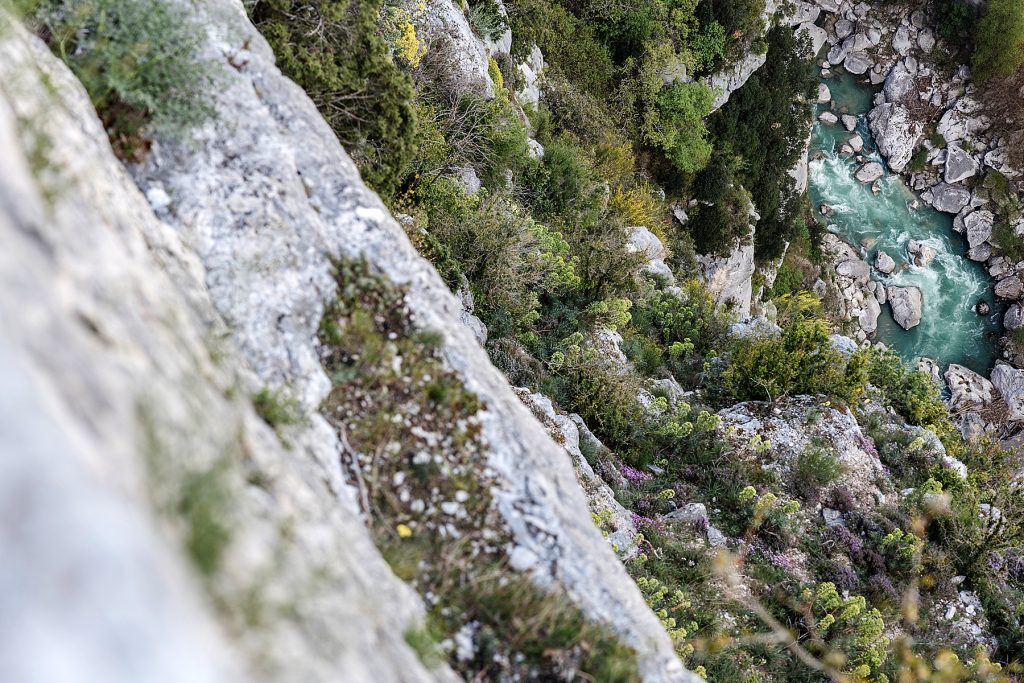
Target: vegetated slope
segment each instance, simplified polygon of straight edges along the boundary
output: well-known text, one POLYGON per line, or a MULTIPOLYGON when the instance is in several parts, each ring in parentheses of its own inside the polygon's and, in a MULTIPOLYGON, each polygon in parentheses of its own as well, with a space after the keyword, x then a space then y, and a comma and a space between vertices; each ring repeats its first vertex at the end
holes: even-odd
MULTIPOLYGON (((469 3, 297 3, 273 0, 249 7, 285 69, 312 97, 278 74, 267 47, 232 3, 160 5, 179 26, 177 43, 123 40, 128 29, 154 33, 154 24, 111 1, 95 5, 121 18, 110 37, 93 23, 95 15, 46 14, 61 2, 44 3, 31 18, 90 88, 108 134, 160 219, 185 238, 182 245, 140 205, 140 221, 171 241, 150 240, 149 249, 185 259, 200 329, 226 332, 225 352, 250 366, 242 391, 278 435, 256 422, 245 399, 234 399, 245 424, 240 455, 192 476, 156 474, 178 497, 154 499, 173 530, 149 538, 180 538, 193 557, 241 667, 266 679, 452 677, 499 679, 685 680, 679 657, 710 679, 998 680, 1020 649, 1021 519, 1014 454, 960 440, 929 377, 833 333, 820 302, 806 292, 780 298, 742 325, 695 280, 691 241, 708 234, 728 246, 748 240, 759 209, 773 226, 759 250, 793 239, 799 257, 815 255, 812 233, 785 176, 760 163, 761 139, 787 164, 798 156, 806 120, 798 45, 762 3, 469 3), (729 73, 763 51, 769 58, 709 125, 712 92, 693 77, 729 73), (110 82, 109 56, 178 67, 110 82), (161 91, 201 103, 209 115, 196 122, 162 108, 161 91), (363 185, 337 140, 344 140, 402 224, 363 185), (772 106, 739 134, 738 123, 766 91, 772 106), (421 594, 427 612, 378 560, 369 536, 397 574, 421 594), (433 262, 457 300, 408 240, 433 262)), ((186 432, 209 447, 230 421, 203 405, 210 429, 186 432)), ((47 178, 46 146, 28 136, 23 156, 47 178)), ((156 460, 176 472, 185 452, 172 440, 156 460)), ((805 283, 791 275, 776 294, 805 283)), ((128 462, 144 441, 122 446, 128 462)))

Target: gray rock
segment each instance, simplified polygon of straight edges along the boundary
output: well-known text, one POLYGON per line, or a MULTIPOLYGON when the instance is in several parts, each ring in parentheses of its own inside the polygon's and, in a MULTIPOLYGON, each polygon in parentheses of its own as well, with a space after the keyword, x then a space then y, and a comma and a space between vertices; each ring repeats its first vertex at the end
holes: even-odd
POLYGON ((870 266, 865 262, 858 258, 839 262, 836 266, 836 271, 838 275, 849 278, 865 285, 870 275, 870 266))
POLYGON ((895 65, 890 71, 886 77, 883 91, 886 101, 892 103, 901 103, 905 102, 910 94, 914 91, 915 87, 914 75, 910 72, 906 65, 906 60, 902 60, 895 65))
POLYGON ((895 261, 890 255, 883 251, 879 251, 876 255, 874 263, 875 268, 882 273, 887 275, 892 273, 896 267, 895 261))
POLYGON ((917 42, 919 47, 926 53, 930 53, 934 48, 936 41, 934 34, 930 28, 924 28, 919 33, 917 42))
POLYGON ((889 286, 886 291, 894 320, 902 327, 907 330, 916 326, 921 322, 923 302, 921 290, 916 287, 905 287, 889 286))
POLYGON ((822 517, 827 527, 834 527, 843 525, 843 514, 838 510, 826 507, 823 507, 821 511, 822 517))
POLYGON ((926 243, 922 241, 912 240, 908 242, 908 253, 910 254, 912 262, 918 267, 924 268, 929 266, 937 255, 937 251, 926 243))
POLYGON ((818 89, 818 103, 827 103, 831 101, 831 93, 829 88, 825 83, 820 83, 818 89))
MULTIPOLYGON (((85 90, 45 46, 3 15, 0 48, 0 263, 2 275, 0 353, 0 499, 17 506, 0 527, 0 583, 6 624, 0 650, 1 677, 14 681, 77 680, 232 683, 264 676, 316 682, 454 681, 448 666, 427 670, 402 635, 425 618, 425 608, 408 586, 397 579, 373 544, 340 468, 344 450, 326 421, 312 411, 288 432, 289 449, 257 414, 248 397, 268 384, 232 338, 250 320, 223 320, 216 307, 229 294, 265 307, 274 291, 210 277, 193 246, 228 238, 219 228, 198 233, 160 221, 117 159, 85 90), (203 576, 184 550, 190 523, 178 510, 197 481, 216 496, 217 523, 230 536, 210 577, 203 576), (251 595, 259 595, 260 628, 246 627, 251 595), (41 167, 37 140, 50 140, 41 167), (24 121, 32 121, 33 136, 24 135, 24 121)), ((270 52, 234 4, 227 4, 202 28, 221 35, 215 54, 226 77, 221 93, 232 90, 230 78, 247 80, 251 106, 225 111, 219 125, 232 129, 269 115, 250 80, 226 60, 219 46, 250 44, 260 79, 276 73, 270 52), (226 30, 223 16, 239 23, 226 30)), ((257 211, 264 235, 246 259, 290 289, 318 289, 317 279, 284 279, 280 268, 297 254, 278 254, 268 240, 294 228, 286 222, 267 222, 306 189, 298 176, 289 173, 289 183, 268 185, 271 198, 257 211)), ((188 214, 198 194, 228 216, 242 168, 192 176, 188 190, 156 178, 140 183, 168 216, 188 214)), ((262 146, 266 170, 292 163, 268 126, 249 150, 240 144, 228 165, 262 146)), ((275 350, 301 364, 311 359, 300 344, 275 350)), ((291 87, 284 94, 316 113, 304 94, 291 87)), ((332 132, 316 114, 318 129, 340 151, 332 132)), ((160 158, 169 166, 180 161, 165 147, 160 158)), ((359 180, 346 158, 339 165, 359 180)), ((303 147, 320 147, 314 135, 303 147)), ((288 331, 287 320, 271 332, 288 331)))
POLYGON ((872 183, 881 178, 884 174, 883 167, 877 162, 869 162, 862 166, 856 171, 855 176, 857 180, 863 183, 872 183))
POLYGON ((947 153, 944 174, 945 183, 957 183, 975 175, 979 171, 980 165, 976 159, 956 144, 950 144, 947 149, 947 153))
POLYGON ((1011 275, 1001 279, 995 284, 994 289, 996 296, 1005 299, 1019 299, 1024 292, 1024 287, 1019 277, 1015 275, 1011 275))
POLYGON ((1012 331, 1021 328, 1024 324, 1024 308, 1018 303, 1014 301, 1007 309, 1004 315, 1003 322, 1005 328, 1012 331))
POLYGON ((843 40, 852 34, 854 30, 854 23, 844 18, 841 18, 835 22, 834 29, 835 35, 839 40, 843 40))
POLYGON ((859 348, 858 344, 852 339, 843 335, 834 334, 829 337, 832 347, 847 357, 852 356, 859 348))
POLYGON ((971 191, 961 186, 953 185, 946 183, 940 183, 933 188, 930 192, 931 199, 930 202, 935 209, 943 212, 955 214, 959 212, 968 205, 971 199, 971 191))
POLYGON ((716 95, 712 107, 712 111, 718 110, 728 101, 732 93, 744 85, 753 73, 763 66, 768 54, 749 51, 742 58, 729 68, 713 75, 708 80, 708 85, 716 95))
POLYGON ((964 229, 968 243, 972 248, 980 245, 990 240, 992 233, 994 218, 992 212, 985 210, 979 210, 970 213, 963 219, 964 229))
POLYGON ((481 189, 482 183, 473 167, 467 164, 460 169, 456 178, 459 184, 467 195, 472 195, 481 189))
POLYGON ((535 106, 539 103, 542 93, 540 86, 540 80, 545 67, 543 55, 539 47, 534 45, 526 61, 517 66, 523 78, 523 84, 517 95, 517 99, 522 105, 531 104, 535 106))
POLYGON ((841 117, 843 124, 847 131, 852 132, 856 129, 858 121, 857 117, 852 115, 847 114, 843 114, 841 117))
POLYGON ((896 31, 892 42, 892 46, 895 51, 904 56, 908 54, 913 44, 913 39, 910 27, 904 24, 899 26, 896 31))
POLYGON ((493 86, 488 71, 489 57, 486 45, 475 35, 470 26, 466 15, 459 4, 453 0, 437 0, 426 4, 426 11, 413 13, 412 18, 418 37, 430 44, 436 41, 443 41, 447 44, 450 58, 446 60, 445 67, 450 71, 449 78, 470 92, 487 97, 494 96, 493 86))
POLYGON ((818 117, 820 121, 829 125, 835 125, 838 121, 838 117, 833 113, 829 111, 824 111, 818 117))
POLYGON ((854 152, 859 153, 863 150, 864 146, 864 142, 862 137, 858 134, 854 134, 847 143, 854 152))
POLYGON ((832 47, 827 54, 826 59, 829 64, 833 66, 837 66, 843 63, 850 50, 845 48, 845 43, 837 44, 832 47))
POLYGON ((982 407, 989 404, 995 397, 993 384, 989 380, 967 368, 957 364, 951 364, 945 373, 945 379, 950 391, 950 407, 955 410, 960 410, 973 407, 982 407))
POLYGON ((922 132, 921 125, 910 117, 908 110, 899 104, 884 103, 875 107, 869 114, 871 128, 880 152, 884 155, 893 171, 898 173, 903 171, 911 160, 915 146, 922 132))
POLYGON ((976 246, 969 248, 966 255, 971 260, 979 262, 985 262, 990 258, 993 251, 992 246, 987 243, 983 243, 976 246))
POLYGON ((867 72, 873 64, 868 54, 862 51, 848 53, 844 59, 843 64, 846 70, 851 73, 857 75, 861 75, 867 72))
POLYGON ((881 313, 881 308, 879 303, 873 295, 865 297, 864 308, 858 320, 860 328, 867 334, 871 334, 875 332, 877 328, 877 321, 881 313))
POLYGON ((808 54, 815 57, 821 50, 828 39, 828 35, 826 31, 812 22, 807 22, 800 25, 796 31, 798 35, 802 35, 807 37, 809 45, 809 49, 808 54))
POLYGON ((636 226, 627 228, 628 235, 627 250, 634 253, 639 252, 649 261, 666 258, 667 253, 659 238, 646 228, 641 226, 636 226))
POLYGON ((1004 400, 1008 408, 1008 419, 1017 422, 1024 421, 1024 371, 1013 367, 1005 362, 998 361, 991 374, 991 381, 1004 400))

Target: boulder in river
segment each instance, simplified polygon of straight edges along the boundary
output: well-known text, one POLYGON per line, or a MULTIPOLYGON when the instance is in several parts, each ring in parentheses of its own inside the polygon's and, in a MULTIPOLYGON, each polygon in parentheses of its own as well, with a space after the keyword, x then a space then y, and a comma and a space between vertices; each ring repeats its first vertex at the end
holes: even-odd
POLYGON ((829 111, 825 111, 820 114, 818 118, 822 122, 829 125, 833 125, 837 123, 838 119, 836 115, 829 111))
POLYGON ((855 175, 856 179, 863 183, 872 183, 881 178, 884 172, 880 163, 876 162, 869 162, 858 169, 855 175))
POLYGON ((849 144, 850 148, 855 152, 859 153, 863 150, 864 144, 863 138, 858 134, 851 137, 847 144, 849 144))
POLYGON ((911 329, 922 322, 923 298, 921 290, 916 287, 905 287, 891 286, 886 289, 893 317, 896 322, 906 330, 911 329))
POLYGON ((829 88, 825 83, 820 83, 818 90, 818 103, 827 103, 831 101, 831 93, 829 88))
POLYGON ((882 273, 887 275, 893 273, 896 267, 895 261, 890 255, 883 251, 879 251, 876 255, 874 263, 875 268, 882 273))
POLYGON ((839 262, 836 266, 836 273, 840 276, 849 278, 861 284, 866 284, 870 276, 870 266, 865 262, 857 258, 846 260, 839 262))
POLYGON ((843 124, 847 131, 852 132, 856 129, 858 121, 858 117, 848 114, 842 114, 841 118, 843 124))
POLYGON ((928 267, 937 255, 936 250, 922 241, 912 240, 908 244, 908 251, 914 264, 919 267, 928 267))
POLYGON ((930 202, 935 209, 943 212, 955 214, 960 212, 963 208, 969 204, 971 199, 971 193, 969 189, 961 186, 944 183, 940 183, 933 188, 925 195, 930 196, 930 202))
POLYGON ((991 239, 994 220, 994 216, 992 212, 985 210, 979 210, 971 213, 963 218, 963 223, 968 243, 971 247, 975 247, 984 243, 991 239))
POLYGON ((866 52, 860 51, 848 53, 845 58, 843 64, 847 71, 856 75, 861 75, 868 71, 872 65, 871 59, 866 52))
POLYGON ((989 303, 983 300, 976 303, 975 309, 978 314, 983 316, 987 316, 991 311, 991 307, 989 303))
POLYGON ((881 103, 870 111, 869 116, 871 128, 880 152, 885 156, 892 170, 898 173, 903 171, 911 160, 918 139, 922 133, 923 129, 920 123, 913 120, 905 106, 892 103, 881 103))
POLYGON ((860 327, 865 333, 870 334, 874 333, 877 328, 877 321, 881 313, 881 308, 875 296, 865 296, 864 307, 859 317, 859 323, 860 327))
POLYGON ((996 296, 1005 299, 1019 299, 1024 291, 1024 285, 1016 275, 1011 275, 1000 280, 995 284, 994 289, 996 296))
POLYGON ((970 154, 964 150, 957 144, 950 144, 947 149, 944 171, 944 178, 947 183, 957 183, 975 175, 979 171, 980 166, 977 160, 970 154))

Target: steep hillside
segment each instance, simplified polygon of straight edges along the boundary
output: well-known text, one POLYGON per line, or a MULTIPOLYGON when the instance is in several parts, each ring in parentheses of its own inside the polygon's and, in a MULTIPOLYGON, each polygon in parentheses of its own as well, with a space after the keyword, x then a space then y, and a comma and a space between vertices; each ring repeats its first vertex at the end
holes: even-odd
MULTIPOLYGON (((994 105, 1019 76, 1014 30, 993 38, 992 16, 1015 22, 1016 11, 942 0, 875 3, 694 0, 251 0, 22 0, 0 8, 0 371, 0 448, 5 509, 0 593, 10 621, 0 652, 4 680, 515 681, 1020 681, 1024 631, 1024 462, 1018 449, 1024 378, 1012 333, 990 380, 964 367, 903 358, 880 342, 877 321, 887 300, 897 320, 913 318, 911 291, 878 283, 886 263, 836 235, 835 207, 810 206, 812 126, 847 126, 849 156, 865 176, 872 152, 965 231, 970 259, 985 260, 998 296, 1010 300, 1019 200, 1012 123, 993 125, 994 105), (827 91, 834 74, 877 86, 868 142, 853 150, 856 121, 827 91)), ((1019 301, 1005 310, 1006 330, 1018 327, 1019 301)), ((906 267, 928 268, 923 247, 906 267)))

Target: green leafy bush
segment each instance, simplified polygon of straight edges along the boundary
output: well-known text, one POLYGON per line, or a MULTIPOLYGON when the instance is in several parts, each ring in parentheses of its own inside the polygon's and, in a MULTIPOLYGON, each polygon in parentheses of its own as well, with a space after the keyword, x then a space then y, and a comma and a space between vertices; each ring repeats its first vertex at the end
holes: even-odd
POLYGON ((997 76, 1011 76, 1024 62, 1024 5, 1017 0, 989 0, 976 29, 975 38, 976 47, 972 59, 972 69, 975 77, 982 82, 997 76))
POLYGON ((305 90, 359 166, 365 180, 383 195, 390 195, 397 188, 402 171, 413 156, 416 122, 411 79, 398 68, 391 58, 389 48, 377 30, 382 4, 380 0, 259 0, 251 8, 252 20, 273 49, 280 69, 305 90))
POLYGON ((507 18, 500 10, 497 0, 469 0, 469 19, 471 27, 478 35, 491 40, 499 40, 509 27, 507 18))
POLYGON ((783 330, 780 337, 765 336, 738 339, 730 356, 729 364, 722 376, 722 391, 740 400, 776 400, 784 395, 821 394, 850 403, 863 393, 866 371, 863 354, 854 354, 849 360, 833 348, 829 336, 829 324, 821 315, 820 302, 813 295, 804 293, 781 299, 779 303, 779 320, 783 330))
POLYGON ((712 147, 707 138, 707 131, 703 120, 711 111, 715 96, 704 83, 678 83, 666 87, 658 94, 655 104, 648 112, 644 126, 644 135, 649 142, 661 148, 672 163, 679 169, 686 172, 696 172, 703 168, 710 159, 712 147))
POLYGON ((868 376, 871 383, 883 392, 886 403, 892 407, 911 424, 921 426, 934 426, 947 420, 948 412, 940 397, 939 389, 928 374, 911 369, 892 349, 884 351, 872 350, 868 367, 868 376))
POLYGON ((139 161, 149 148, 149 133, 179 136, 213 116, 212 93, 215 87, 212 68, 199 54, 203 41, 202 28, 182 9, 166 2, 124 2, 120 0, 25 0, 20 3, 30 24, 44 38, 56 55, 65 61, 85 87, 105 127, 115 153, 124 160, 139 161))

